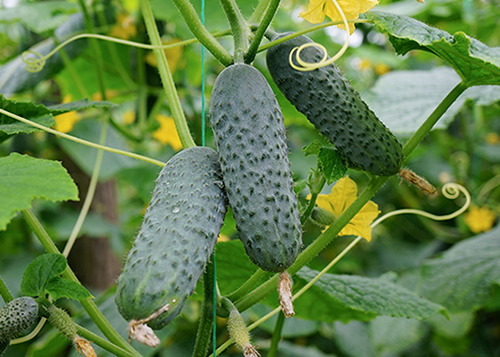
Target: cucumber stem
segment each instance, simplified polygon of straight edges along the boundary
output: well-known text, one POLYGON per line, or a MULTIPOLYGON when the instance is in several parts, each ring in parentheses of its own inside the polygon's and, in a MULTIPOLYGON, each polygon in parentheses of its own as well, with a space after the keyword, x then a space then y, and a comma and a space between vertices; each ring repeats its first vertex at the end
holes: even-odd
POLYGON ((276 354, 278 350, 278 346, 281 339, 282 332, 284 324, 285 318, 285 314, 281 311, 280 310, 273 333, 270 346, 267 357, 276 357, 276 354))
MULTIPOLYGON (((203 281, 204 297, 198 329, 196 337, 195 345, 192 357, 205 357, 209 346, 211 333, 213 329, 214 313, 213 314, 214 302, 214 282, 213 255, 211 260, 207 263, 203 277, 203 281)), ((213 334, 217 333, 214 329, 213 334)))
POLYGON ((245 53, 244 57, 245 63, 249 63, 253 62, 262 39, 265 34, 267 30, 279 7, 281 0, 271 0, 266 10, 252 41, 250 45, 245 53))
MULTIPOLYGON (((205 28, 192 4, 187 0, 173 0, 181 15, 184 19, 189 28, 193 34, 208 51, 225 66, 228 66, 233 63, 233 59, 229 52, 219 43, 215 39, 213 35, 205 28)), ((142 0, 143 3, 148 1, 146 0, 142 0)))
POLYGON ((219 0, 227 17, 231 28, 234 40, 234 63, 244 63, 244 55, 248 47, 249 43, 250 29, 234 0, 219 0))

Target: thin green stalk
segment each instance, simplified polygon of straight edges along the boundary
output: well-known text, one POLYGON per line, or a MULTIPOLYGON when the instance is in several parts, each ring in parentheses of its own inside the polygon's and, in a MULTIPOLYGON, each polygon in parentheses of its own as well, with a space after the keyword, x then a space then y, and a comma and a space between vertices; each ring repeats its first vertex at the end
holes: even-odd
MULTIPOLYGON (((98 150, 92 174, 89 185, 84 202, 78 217, 75 225, 71 233, 67 243, 63 251, 63 255, 67 258, 76 240, 87 215, 93 200, 97 185, 99 177, 100 170, 102 166, 102 163, 104 151, 98 150)), ((107 124, 103 123, 99 140, 99 144, 102 145, 106 142, 107 129, 107 124)))
POLYGON ((456 85, 430 115, 404 146, 403 152, 406 158, 412 152, 425 137, 429 133, 432 128, 447 110, 455 101, 468 87, 462 81, 456 85))
POLYGON ((75 323, 78 333, 78 335, 97 345, 116 356, 121 357, 136 357, 137 354, 129 352, 106 340, 87 329, 75 323))
MULTIPOLYGON (((174 120, 179 136, 181 142, 184 148, 192 147, 196 145, 191 136, 182 108, 179 97, 176 90, 172 75, 168 67, 166 56, 164 51, 160 49, 155 49, 154 51, 157 61, 160 75, 174 120)), ((153 45, 157 46, 161 46, 161 40, 152 11, 148 0, 141 0, 142 10, 148 34, 153 45)))
POLYGON ((272 336, 270 348, 267 357, 276 357, 276 354, 278 350, 278 346, 281 339, 282 330, 284 325, 285 317, 285 316, 282 311, 278 314, 278 319, 277 319, 274 331, 272 336))
MULTIPOLYGON (((214 36, 208 31, 202 23, 196 11, 189 0, 173 0, 181 15, 184 19, 189 28, 193 34, 206 49, 211 52, 213 56, 221 62, 224 66, 228 66, 233 63, 233 59, 231 55, 220 43, 216 41, 214 36)), ((144 2, 148 0, 141 0, 144 2)))
POLYGON ((249 41, 250 30, 237 5, 234 0, 219 0, 227 17, 231 28, 234 40, 234 63, 244 63, 244 55, 248 49, 249 41))
POLYGON ((117 123, 115 119, 113 118, 111 113, 108 114, 110 114, 108 120, 110 125, 117 131, 126 138, 132 141, 136 142, 140 142, 142 139, 126 127, 124 125, 117 123))
POLYGON ((269 0, 260 0, 259 4, 257 6, 254 10, 248 21, 251 24, 259 24, 262 20, 263 17, 266 10, 269 5, 269 0))
POLYGON ((254 288, 268 273, 264 271, 261 269, 257 269, 253 275, 242 285, 236 290, 233 292, 227 295, 226 298, 231 299, 229 300, 234 301, 238 300, 244 296, 254 288))
MULTIPOLYGON (((128 351, 135 357, 141 357, 141 355, 130 346, 114 329, 102 314, 90 297, 79 301, 89 316, 108 340, 120 347, 128 351)), ((31 210, 22 210, 21 213, 26 221, 30 226, 45 250, 49 253, 61 254, 59 250, 31 210)), ((63 277, 64 277, 80 284, 80 283, 76 276, 68 265, 63 273, 63 277)))
POLYGON ((202 308, 194 349, 192 356, 195 357, 205 357, 209 346, 211 334, 213 329, 214 316, 213 312, 214 304, 214 277, 213 260, 210 260, 207 264, 204 274, 203 282, 204 298, 202 308))
POLYGON ((4 114, 15 119, 25 123, 49 133, 62 137, 71 141, 101 150, 107 151, 113 153, 133 158, 156 165, 162 167, 166 164, 158 160, 152 159, 148 157, 129 152, 122 150, 116 149, 101 145, 69 135, 49 128, 24 118, 0 108, 0 113, 4 114))
POLYGON ((261 41, 267 30, 279 7, 281 0, 271 0, 262 19, 250 45, 244 56, 245 63, 251 63, 254 59, 261 41))
POLYGON ((0 295, 3 299, 6 304, 13 300, 13 297, 5 283, 1 276, 0 277, 0 295))

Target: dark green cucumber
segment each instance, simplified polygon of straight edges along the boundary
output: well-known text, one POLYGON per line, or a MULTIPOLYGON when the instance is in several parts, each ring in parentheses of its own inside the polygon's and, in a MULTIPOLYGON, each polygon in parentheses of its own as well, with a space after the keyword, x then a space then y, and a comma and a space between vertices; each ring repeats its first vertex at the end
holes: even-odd
MULTIPOLYGON (((267 65, 273 80, 284 95, 330 142, 334 144, 340 154, 346 158, 350 167, 367 171, 375 175, 388 176, 395 174, 399 171, 403 158, 402 146, 395 136, 384 125, 369 108, 336 65, 332 64, 310 71, 298 71, 291 67, 289 60, 289 54, 296 47, 313 42, 307 37, 303 35, 270 48, 266 54, 267 65)), ((301 51, 300 56, 304 62, 318 63, 323 57, 323 52, 316 47, 308 47, 301 51)), ((282 34, 272 40, 276 40, 286 34, 282 34)), ((293 62, 297 64, 294 53, 293 62)))
POLYGON ((4 354, 2 353, 6 350, 10 343, 10 339, 7 339, 3 341, 0 341, 0 356, 4 354))
POLYGON ((300 220, 296 196, 294 192, 282 115, 279 106, 271 89, 263 75, 254 67, 244 64, 235 64, 224 69, 216 79, 210 102, 210 119, 219 155, 230 206, 233 210, 239 235, 251 260, 264 270, 275 272, 284 271, 294 262, 302 244, 300 220))
POLYGON ((32 297, 20 297, 11 301, 0 309, 0 342, 3 343, 13 338, 22 331, 30 327, 34 323, 38 316, 38 304, 32 297))
POLYGON ((123 271, 117 280, 117 292, 115 300, 119 311, 126 320, 143 320, 168 304, 170 309, 147 323, 152 329, 160 329, 177 316, 186 300, 194 290, 216 243, 226 213, 227 203, 217 154, 214 150, 204 147, 194 147, 183 150, 172 158, 161 171, 139 232, 129 253, 123 271))

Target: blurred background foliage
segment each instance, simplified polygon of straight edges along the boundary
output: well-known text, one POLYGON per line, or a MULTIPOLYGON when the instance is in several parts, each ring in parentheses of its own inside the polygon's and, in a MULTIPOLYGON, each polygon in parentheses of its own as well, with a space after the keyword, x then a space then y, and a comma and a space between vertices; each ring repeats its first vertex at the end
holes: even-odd
MULTIPOLYGON (((98 45, 103 59, 105 98, 101 94, 93 65, 95 57, 86 40, 79 40, 66 47, 46 64, 44 71, 28 75, 19 61, 20 53, 35 46, 41 53, 73 35, 87 31, 76 1, 42 1, 2 0, 0 6, 0 91, 6 98, 49 105, 83 99, 106 100, 119 104, 104 114, 102 108, 69 113, 56 118, 58 130, 96 142, 106 117, 112 117, 105 145, 135 152, 166 162, 180 147, 157 71, 154 57, 150 51, 99 41, 98 45)), ((406 215, 391 218, 375 229, 373 241, 361 244, 338 263, 331 272, 376 277, 388 272, 396 272, 399 284, 415 291, 422 261, 437 255, 455 243, 492 228, 500 212, 500 111, 498 94, 486 102, 466 99, 446 124, 431 132, 404 164, 427 179, 439 189, 444 183, 453 181, 464 185, 471 193, 474 206, 464 215, 448 222, 434 222, 424 218, 406 215), (493 218, 484 225, 485 214, 493 218)), ((348 357, 383 356, 500 356, 500 289, 495 288, 491 302, 481 310, 453 314, 449 321, 440 316, 425 321, 380 317, 369 322, 331 323, 294 319, 286 321, 279 356, 344 356, 348 357)), ((142 220, 159 167, 105 152, 96 197, 69 260, 80 278, 95 295, 107 317, 120 332, 126 331, 126 322, 117 314, 113 299, 113 282, 142 220)), ((432 71, 445 65, 430 53, 413 51, 404 56, 397 56, 385 36, 366 24, 360 24, 351 39, 351 47, 337 63, 356 89, 369 99, 373 88, 384 75, 401 71, 432 71)), ((500 44, 500 3, 496 0, 428 0, 423 4, 413 0, 382 0, 375 9, 409 16, 450 33, 461 31, 494 48, 500 44)), ((206 93, 201 92, 201 45, 192 45, 165 50, 191 131, 197 144, 202 144, 202 129, 206 130, 206 145, 214 147, 210 126, 202 127, 202 94, 209 98, 216 76, 223 68, 209 53, 206 57, 206 93)), ((4 156, 13 151, 61 161, 80 187, 80 202, 84 199, 96 157, 96 150, 44 133, 17 135, 0 144, 0 155, 4 156)), ((0 273, 15 296, 19 295, 20 280, 25 266, 44 251, 19 215, 0 234, 0 273)), ((259 53, 254 62, 271 83, 284 114, 293 173, 296 181, 305 180, 316 166, 315 156, 305 156, 301 149, 319 137, 311 124, 284 99, 272 82, 266 68, 264 53, 259 53)), ((137 0, 111 1, 92 1, 95 32, 144 43, 148 42, 137 0)), ((448 201, 440 195, 427 196, 393 176, 373 199, 384 213, 400 208, 415 208, 438 214, 454 212, 463 202, 448 201)), ((202 294, 194 294, 179 319, 159 333, 166 343, 154 350, 139 347, 144 356, 189 356, 193 345, 202 294)), ((36 200, 33 209, 52 238, 62 247, 75 224, 81 204, 76 202, 54 203, 36 200)), ((76 354, 67 341, 46 326, 32 342, 13 346, 5 356, 63 356, 76 354)), ((192 37, 171 1, 150 0, 164 43, 172 43, 192 37)), ((310 27, 297 16, 306 5, 306 0, 284 0, 272 26, 277 31, 292 31, 310 27)), ((340 47, 345 34, 335 28, 328 28, 309 34, 334 54, 340 47)), ((229 26, 217 1, 207 0, 206 24, 210 31, 227 30, 229 26)), ((319 268, 338 254, 351 240, 341 236, 312 262, 309 267, 319 268)), ((274 326, 272 319, 253 332, 254 341, 265 355, 274 326)), ((229 214, 221 234, 224 240, 237 239, 234 221, 229 214)), ((68 301, 65 306, 84 326, 92 327, 79 306, 68 301)), ((304 227, 304 243, 309 244, 323 229, 308 222, 304 227)), ((265 305, 259 304, 244 314, 251 322, 270 310, 265 305)), ((256 0, 237 1, 244 15, 249 16, 257 4, 256 0)), ((349 171, 361 189, 368 179, 362 172, 349 171)), ((219 341, 227 338, 224 319, 219 319, 219 341)), ((229 36, 219 39, 228 50, 234 44, 229 36)), ((231 348, 223 356, 237 356, 241 353, 231 348)), ((197 0, 192 3, 199 11, 201 3, 197 0)), ((403 143, 408 134, 398 133, 403 143)), ((299 195, 304 203, 307 189, 299 195)), ((440 84, 429 81, 429 89, 440 84)), ((99 349, 99 356, 107 354, 99 349)))

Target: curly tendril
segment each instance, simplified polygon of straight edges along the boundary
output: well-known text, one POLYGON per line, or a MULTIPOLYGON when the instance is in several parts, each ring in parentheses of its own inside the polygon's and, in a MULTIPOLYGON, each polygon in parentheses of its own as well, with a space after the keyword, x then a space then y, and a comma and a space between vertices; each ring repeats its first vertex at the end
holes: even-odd
POLYGON ((343 21, 343 23, 346 28, 346 37, 342 48, 338 51, 336 55, 327 60, 327 51, 324 46, 316 43, 308 43, 301 46, 293 49, 290 54, 289 61, 291 67, 299 71, 311 71, 315 69, 327 66, 333 63, 337 60, 344 54, 347 49, 349 45, 349 23, 342 9, 336 0, 332 0, 337 10, 340 14, 343 21), (322 59, 319 62, 313 63, 303 61, 300 57, 300 53, 303 49, 314 46, 319 47, 323 51, 324 55, 322 59), (297 66, 292 60, 292 55, 296 50, 295 58, 297 62, 300 66, 297 66))
MULTIPOLYGON (((130 46, 140 48, 152 50, 155 49, 167 49, 192 43, 197 42, 197 39, 192 39, 167 45, 157 46, 140 43, 121 39, 102 35, 92 34, 81 34, 72 37, 57 46, 50 52, 44 56, 38 52, 29 50, 22 53, 21 58, 26 65, 26 70, 31 73, 35 73, 42 70, 48 58, 52 57, 56 52, 73 41, 84 38, 94 38, 98 39, 130 46), (33 55, 36 57, 25 57, 28 55, 33 55)), ((227 32, 222 30, 222 32, 214 34, 214 36, 222 36, 227 32)))

